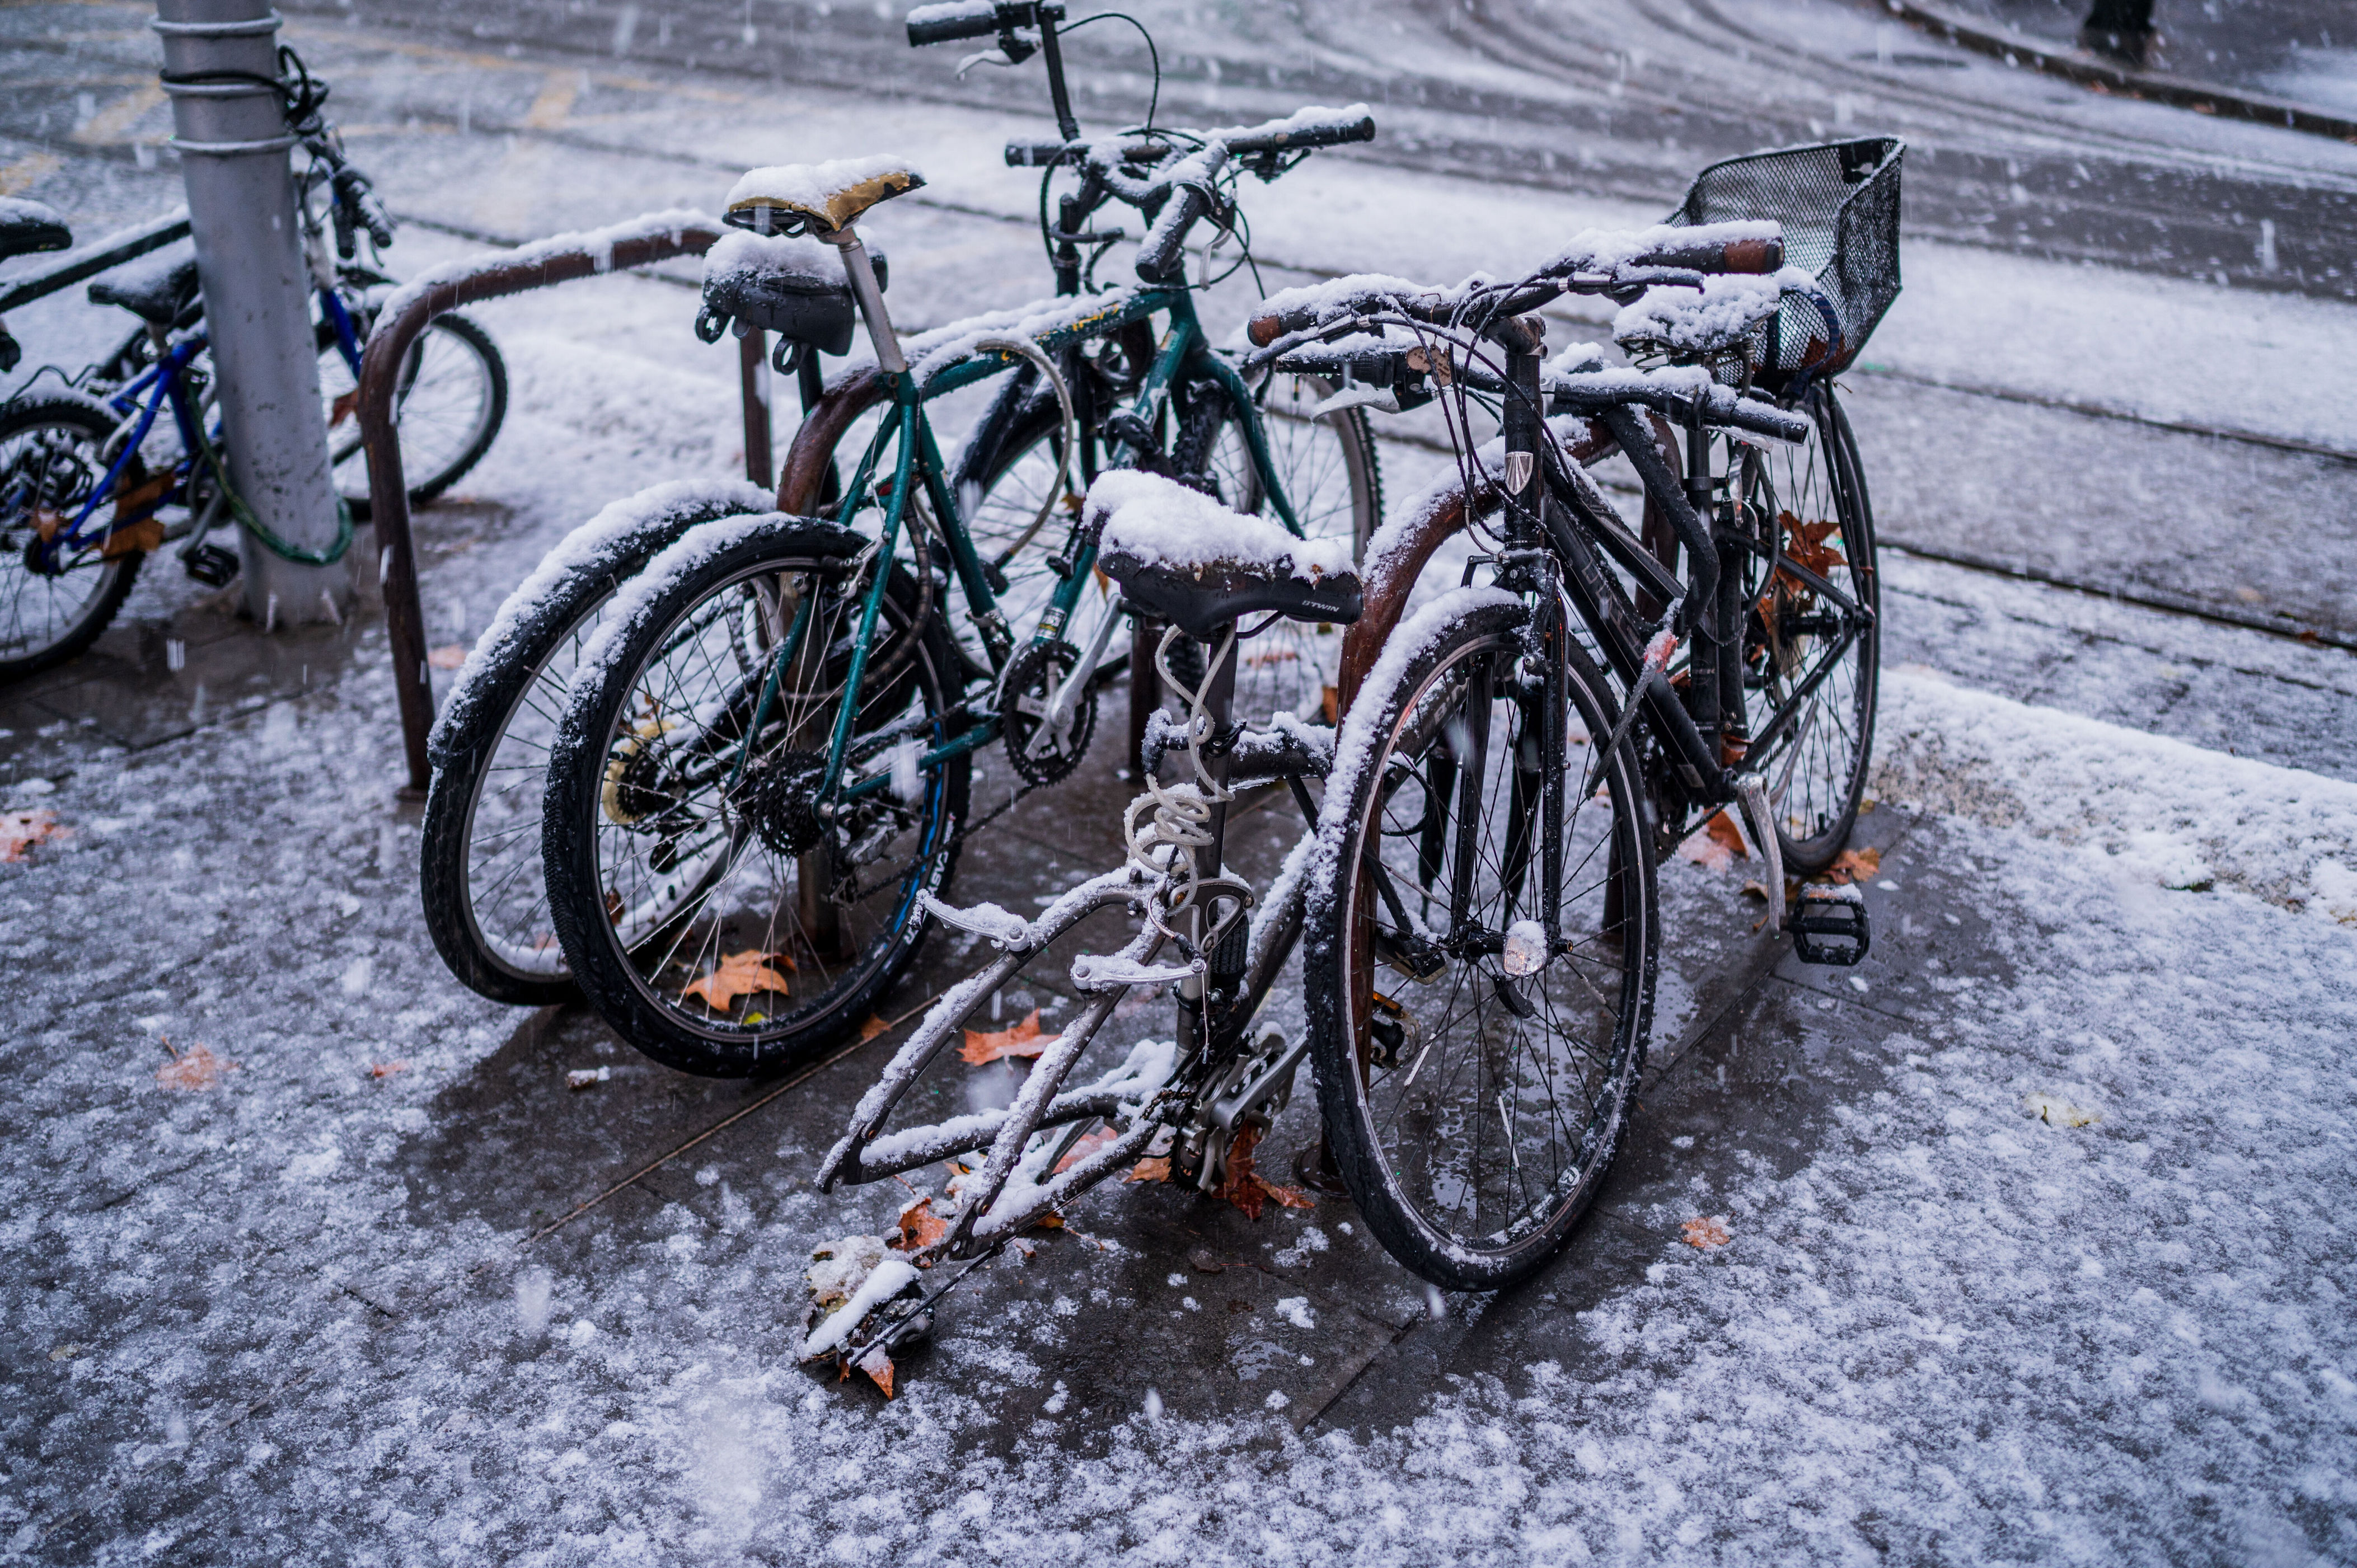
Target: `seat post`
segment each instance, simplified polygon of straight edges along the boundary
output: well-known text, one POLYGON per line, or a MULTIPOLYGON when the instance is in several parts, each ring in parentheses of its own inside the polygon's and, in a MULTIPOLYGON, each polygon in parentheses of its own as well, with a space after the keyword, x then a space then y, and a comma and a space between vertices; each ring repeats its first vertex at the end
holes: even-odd
POLYGON ((891 374, 904 373, 909 366, 894 335, 872 262, 853 225, 847 223, 837 229, 816 235, 839 249, 851 288, 868 330, 880 369, 891 374))

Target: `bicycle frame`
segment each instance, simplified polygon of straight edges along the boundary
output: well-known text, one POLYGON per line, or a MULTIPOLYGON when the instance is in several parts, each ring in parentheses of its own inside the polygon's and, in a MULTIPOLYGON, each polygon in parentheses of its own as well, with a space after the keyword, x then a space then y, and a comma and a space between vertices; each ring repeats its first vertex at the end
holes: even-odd
MULTIPOLYGON (((102 478, 70 524, 42 543, 43 558, 52 564, 69 553, 102 545, 115 532, 145 521, 178 496, 184 505, 199 456, 211 445, 201 436, 201 413, 189 394, 185 373, 189 364, 210 346, 207 335, 193 332, 170 344, 159 360, 106 395, 107 404, 128 422, 136 414, 136 426, 111 460, 102 478), (96 535, 84 532, 95 513, 115 498, 118 485, 134 455, 140 450, 168 400, 185 455, 173 467, 173 480, 128 514, 117 512, 96 535)), ((332 325, 340 352, 357 377, 362 347, 353 317, 335 288, 317 287, 323 318, 332 325)), ((146 333, 135 331, 106 363, 120 363, 146 333)))
MULTIPOLYGON (((985 354, 951 365, 920 385, 912 371, 883 373, 892 407, 845 486, 834 520, 846 525, 862 509, 888 444, 894 445, 893 472, 876 548, 878 559, 889 560, 899 543, 919 462, 922 463, 925 495, 941 526, 969 618, 983 625, 996 624, 998 603, 959 510, 924 405, 933 399, 975 384, 1025 362, 1010 356, 985 354)), ((1131 410, 1151 428, 1175 384, 1187 375, 1207 375, 1230 400, 1272 509, 1297 538, 1303 532, 1269 450, 1257 403, 1239 371, 1210 349, 1189 290, 1147 288, 1123 294, 1106 310, 1041 335, 1036 340, 1043 353, 1058 356, 1159 314, 1170 323, 1131 410)), ((845 692, 831 738, 821 799, 848 802, 884 790, 889 779, 882 774, 845 785, 843 776, 875 629, 889 575, 879 570, 866 590, 845 692)), ((1075 533, 1066 557, 1071 566, 1028 641, 1037 644, 1056 641, 1078 606, 1095 561, 1095 541, 1075 533)), ((936 770, 948 760, 989 745, 1002 734, 996 714, 990 714, 958 736, 933 746, 919 758, 920 770, 936 770)), ((778 678, 800 652, 800 621, 780 646, 748 736, 765 723, 778 678)), ((996 669, 1002 671, 1008 659, 986 638, 996 669)), ((1091 673, 1091 655, 1071 679, 1084 682, 1091 673)))

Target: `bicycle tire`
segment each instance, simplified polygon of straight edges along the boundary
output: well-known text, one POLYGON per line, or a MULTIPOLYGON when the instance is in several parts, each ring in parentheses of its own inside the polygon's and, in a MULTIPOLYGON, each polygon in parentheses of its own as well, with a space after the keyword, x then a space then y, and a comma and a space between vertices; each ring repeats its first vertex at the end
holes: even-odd
POLYGON ((433 775, 424 811, 420 886, 427 930, 446 964, 462 983, 490 1001, 540 1007, 579 997, 549 922, 538 825, 548 757, 579 652, 618 588, 692 527, 723 516, 768 510, 769 495, 747 481, 673 481, 615 503, 567 536, 500 607, 450 689, 428 741, 433 775), (479 854, 487 804, 499 843, 479 854), (488 908, 478 889, 498 900, 488 908))
MULTIPOLYGON (((633 1047, 675 1069, 715 1078, 768 1077, 812 1058, 862 1022, 913 961, 929 925, 917 895, 942 887, 954 865, 972 762, 962 753, 926 779, 903 827, 892 830, 888 802, 866 808, 910 857, 869 886, 890 898, 862 914, 858 898, 836 902, 837 877, 817 885, 794 832, 813 832, 831 853, 863 824, 853 812, 813 828, 795 780, 833 720, 827 686, 850 655, 832 623, 810 644, 824 657, 814 686, 787 699, 803 718, 780 722, 781 741, 763 746, 756 771, 691 799, 680 770, 704 761, 716 776, 726 727, 759 683, 769 644, 730 675, 709 655, 708 638, 726 639, 756 579, 812 585, 866 549, 859 536, 828 523, 775 514, 720 521, 687 534, 642 572, 576 675, 551 761, 543 815, 544 861, 554 925, 584 996, 633 1047), (677 684, 651 667, 683 653, 686 665, 703 664, 731 694, 720 703, 673 701, 677 684), (807 914, 823 902, 862 929, 848 939, 820 938, 807 914), (733 963, 765 987, 722 996, 715 982, 733 963), (753 998, 778 993, 795 1004, 776 1015, 753 1006, 753 998), (812 964, 821 983, 815 997, 802 996, 800 965, 812 964), (655 838, 643 855, 628 848, 631 835, 655 838)), ((937 742, 949 735, 956 655, 936 614, 920 618, 903 601, 872 664, 928 715, 918 730, 937 742)), ((866 735, 906 712, 889 693, 864 704, 866 735)), ((825 592, 831 617, 857 609, 856 594, 825 592)))
MULTIPOLYGON (((146 552, 127 548, 110 558, 91 553, 53 577, 33 572, 28 554, 41 512, 77 513, 107 468, 95 457, 120 421, 98 401, 55 394, 0 405, 0 682, 19 680, 60 663, 89 649, 119 612, 137 577, 146 552), (48 466, 38 475, 26 466, 37 458, 30 441, 42 430, 70 434, 75 442, 70 453, 48 447, 48 466), (24 625, 36 599, 61 612, 44 620, 45 630, 27 631, 24 625), (64 583, 84 573, 89 583, 71 602, 62 602, 48 584, 64 583)), ((146 470, 135 452, 118 481, 118 492, 145 482, 146 470)))
MULTIPOLYGON (((1827 663, 1822 681, 1798 701, 1805 706, 1778 750, 1748 757, 1745 766, 1768 777, 1783 865, 1803 876, 1826 870, 1846 845, 1862 803, 1871 762, 1879 671, 1878 570, 1872 517, 1854 435, 1831 386, 1819 384, 1796 400, 1818 433, 1803 449, 1743 447, 1742 492, 1749 507, 1769 496, 1787 548, 1809 552, 1816 567, 1871 614, 1839 661, 1827 663)), ((1748 555, 1744 658, 1747 687, 1780 703, 1774 689, 1780 675, 1809 670, 1809 633, 1771 637, 1767 618, 1771 606, 1779 626, 1808 626, 1816 596, 1788 574, 1770 584, 1763 563, 1748 555)))
MULTIPOLYGON (((1356 562, 1383 520, 1380 461, 1364 410, 1353 407, 1313 421, 1308 411, 1336 390, 1321 377, 1280 375, 1262 381, 1263 424, 1277 475, 1308 538, 1325 537, 1348 531, 1356 562)), ((1232 712, 1240 718, 1258 718, 1280 710, 1303 719, 1335 718, 1328 694, 1334 685, 1342 641, 1339 628, 1285 621, 1256 636, 1242 656, 1232 712)), ((1264 487, 1236 423, 1234 406, 1214 383, 1205 381, 1189 407, 1171 453, 1179 475, 1205 487, 1232 510, 1255 515, 1268 510, 1264 487)), ((1200 667, 1200 652, 1190 650, 1173 663, 1175 668, 1200 667)))
MULTIPOLYGON (((1387 1039, 1376 1022, 1376 973, 1386 933, 1405 929, 1366 871, 1369 857, 1387 868, 1394 891, 1448 926, 1447 901, 1469 865, 1468 912, 1501 935, 1539 871, 1531 838, 1540 764, 1521 745, 1542 703, 1515 681, 1528 611, 1491 588, 1450 593, 1400 628, 1346 717, 1306 880, 1304 993, 1326 1142, 1368 1227, 1397 1262, 1437 1286, 1494 1291, 1531 1276, 1559 1251, 1600 1187, 1618 1150, 1646 1050, 1659 952, 1655 886, 1639 793, 1636 752, 1625 737, 1601 767, 1602 789, 1568 813, 1561 928, 1574 944, 1536 975, 1512 980, 1476 946, 1459 945, 1408 999, 1385 998, 1384 1018, 1400 1031, 1387 1039), (1501 826, 1499 854, 1459 843, 1469 795, 1480 802, 1479 826, 1501 826), (1540 1140, 1569 1126, 1577 1135, 1567 1151, 1540 1140), (1448 1032, 1462 1016, 1472 1019, 1462 1038, 1448 1032)), ((1576 643, 1568 645, 1567 734, 1609 736, 1617 712, 1609 683, 1576 643)), ((1595 768, 1586 745, 1570 748, 1571 767, 1595 768)))
MULTIPOLYGON (((406 433, 423 418, 443 419, 437 404, 412 413, 427 357, 449 356, 448 363, 474 368, 456 371, 472 384, 461 390, 448 423, 457 435, 412 451, 425 435, 404 435, 403 467, 412 504, 422 504, 443 494, 475 467, 490 450, 502 426, 510 394, 505 361, 487 331, 468 317, 450 312, 433 319, 412 349, 401 391, 400 426, 406 433)), ((372 514, 368 473, 358 426, 356 381, 331 324, 322 320, 316 328, 323 403, 328 419, 330 455, 336 489, 350 507, 355 521, 368 521, 372 514)))

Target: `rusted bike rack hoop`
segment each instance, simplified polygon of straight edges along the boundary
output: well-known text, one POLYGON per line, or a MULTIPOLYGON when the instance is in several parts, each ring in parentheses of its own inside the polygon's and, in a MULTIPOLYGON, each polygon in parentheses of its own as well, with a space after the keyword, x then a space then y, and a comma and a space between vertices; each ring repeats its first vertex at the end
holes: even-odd
MULTIPOLYGON (((510 253, 434 271, 405 285, 388 301, 367 341, 359 379, 357 415, 367 457, 373 519, 381 552, 388 636, 406 757, 409 792, 423 795, 432 777, 426 742, 435 716, 407 489, 398 447, 393 405, 399 368, 432 320, 464 305, 705 252, 725 231, 717 220, 698 212, 674 210, 645 215, 615 227, 532 242, 510 253)), ((748 355, 744 374, 748 403, 759 395, 748 355)))

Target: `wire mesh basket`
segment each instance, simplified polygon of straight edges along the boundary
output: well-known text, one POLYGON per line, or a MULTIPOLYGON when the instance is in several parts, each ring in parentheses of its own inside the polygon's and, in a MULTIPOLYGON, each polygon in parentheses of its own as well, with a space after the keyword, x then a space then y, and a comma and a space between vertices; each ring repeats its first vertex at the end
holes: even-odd
POLYGON ((1669 223, 1688 225, 1742 220, 1776 220, 1782 225, 1787 262, 1815 278, 1817 297, 1789 292, 1779 311, 1753 333, 1748 357, 1750 377, 1771 392, 1839 372, 1852 363, 1900 290, 1900 170, 1905 144, 1898 137, 1876 137, 1747 155, 1710 166, 1697 175, 1669 223))

